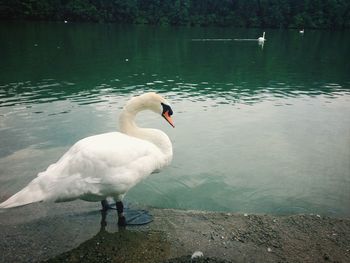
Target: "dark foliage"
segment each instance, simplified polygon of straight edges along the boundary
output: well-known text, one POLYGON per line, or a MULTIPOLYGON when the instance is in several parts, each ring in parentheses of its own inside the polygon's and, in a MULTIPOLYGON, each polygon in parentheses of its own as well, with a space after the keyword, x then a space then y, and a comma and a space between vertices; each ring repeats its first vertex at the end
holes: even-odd
POLYGON ((350 0, 345 0, 1 0, 0 5, 0 19, 54 20, 110 22, 144 24, 206 26, 212 25, 221 26, 287 28, 350 28, 350 0))

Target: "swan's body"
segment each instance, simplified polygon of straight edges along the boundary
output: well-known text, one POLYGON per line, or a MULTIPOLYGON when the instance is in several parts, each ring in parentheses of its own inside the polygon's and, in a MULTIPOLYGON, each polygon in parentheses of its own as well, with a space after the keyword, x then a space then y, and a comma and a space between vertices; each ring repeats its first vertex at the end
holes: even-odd
POLYGON ((263 32, 263 36, 258 38, 258 41, 261 43, 265 41, 266 40, 265 37, 265 32, 263 32))
POLYGON ((304 29, 303 29, 299 31, 300 34, 304 34, 304 29))
POLYGON ((173 126, 171 118, 172 111, 165 99, 154 93, 147 93, 130 100, 123 109, 120 118, 120 132, 114 132, 97 135, 85 138, 79 141, 74 145, 55 163, 49 166, 46 171, 42 172, 23 189, 4 202, 0 204, 0 208, 8 208, 25 205, 35 202, 44 201, 50 201, 59 202, 80 199, 90 201, 101 201, 111 196, 117 201, 121 201, 128 190, 150 174, 159 170, 170 163, 172 158, 172 145, 167 135, 161 130, 140 128, 135 125, 134 118, 138 112, 148 109, 160 114, 173 126))
POLYGON ((42 201, 50 201, 61 202, 79 199, 90 201, 99 201, 103 200, 107 197, 113 197, 121 201, 124 194, 146 176, 157 170, 162 168, 170 162, 171 156, 164 155, 159 148, 150 142, 136 138, 117 132, 105 133, 85 138, 79 141, 73 146, 55 163, 49 166, 46 171, 39 173, 37 177, 26 187, 7 201, 1 204, 1 208, 6 208, 24 205, 35 202, 42 201))

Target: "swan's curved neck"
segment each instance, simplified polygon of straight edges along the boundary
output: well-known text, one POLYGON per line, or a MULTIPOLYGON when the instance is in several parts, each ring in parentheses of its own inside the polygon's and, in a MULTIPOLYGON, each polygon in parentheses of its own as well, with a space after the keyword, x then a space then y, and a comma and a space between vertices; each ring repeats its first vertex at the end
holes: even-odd
POLYGON ((133 136, 137 137, 139 136, 135 136, 135 132, 137 132, 141 129, 136 125, 135 120, 136 114, 143 110, 145 110, 145 106, 141 99, 138 97, 136 97, 132 99, 125 105, 119 119, 120 131, 123 133, 133 136))
POLYGON ((135 120, 135 118, 137 113, 131 113, 124 109, 121 113, 119 119, 119 128, 121 132, 132 136, 135 131, 141 129, 136 125, 135 120))
POLYGON ((170 140, 167 135, 163 132, 159 130, 155 129, 143 128, 138 127, 135 121, 136 114, 148 108, 140 101, 134 99, 129 102, 124 108, 120 115, 119 120, 119 128, 121 132, 130 136, 134 137, 151 142, 155 145, 166 155, 172 155, 172 148, 170 140))

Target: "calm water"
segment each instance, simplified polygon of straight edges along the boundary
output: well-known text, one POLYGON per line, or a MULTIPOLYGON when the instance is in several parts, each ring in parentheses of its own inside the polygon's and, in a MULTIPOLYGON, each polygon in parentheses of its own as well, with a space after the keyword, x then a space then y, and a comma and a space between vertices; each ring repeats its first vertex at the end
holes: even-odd
POLYGON ((1 200, 22 188, 41 171, 54 162, 76 141, 86 136, 116 130, 118 116, 125 102, 132 96, 148 91, 156 91, 164 94, 173 103, 175 130, 154 114, 141 114, 138 118, 139 125, 160 128, 173 140, 174 156, 173 164, 161 173, 153 175, 128 193, 127 198, 130 202, 158 207, 283 214, 300 213, 316 213, 339 216, 350 215, 350 51, 350 32, 308 31, 302 36, 295 30, 288 31, 266 30, 267 41, 263 47, 255 41, 233 41, 239 38, 245 39, 256 38, 262 34, 260 30, 201 28, 120 27, 113 25, 41 23, 1 23, 0 28, 0 194, 1 200))

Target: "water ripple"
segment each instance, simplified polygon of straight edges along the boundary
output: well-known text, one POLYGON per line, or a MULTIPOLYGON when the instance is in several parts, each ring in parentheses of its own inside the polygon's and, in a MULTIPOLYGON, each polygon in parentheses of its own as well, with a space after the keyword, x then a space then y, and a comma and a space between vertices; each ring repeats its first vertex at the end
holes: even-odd
POLYGON ((249 105, 267 100, 267 101, 292 98, 315 97, 321 95, 327 96, 328 99, 336 98, 350 93, 350 86, 348 82, 342 83, 336 83, 332 82, 326 83, 315 82, 303 83, 290 83, 283 81, 270 81, 262 85, 259 83, 251 83, 244 81, 239 82, 235 81, 224 83, 202 80, 189 82, 177 76, 176 78, 166 76, 162 77, 157 74, 140 74, 136 73, 129 76, 125 79, 119 76, 117 76, 103 83, 99 83, 88 87, 64 80, 60 81, 53 79, 44 79, 37 82, 29 81, 14 82, 0 85, 0 107, 9 107, 17 105, 28 105, 55 102, 61 100, 70 100, 81 105, 85 105, 101 103, 110 103, 102 96, 144 92, 147 91, 156 91, 162 93, 175 93, 177 98, 188 99, 194 102, 199 101, 203 102, 209 99, 217 101, 217 104, 230 104, 241 103, 249 105))

